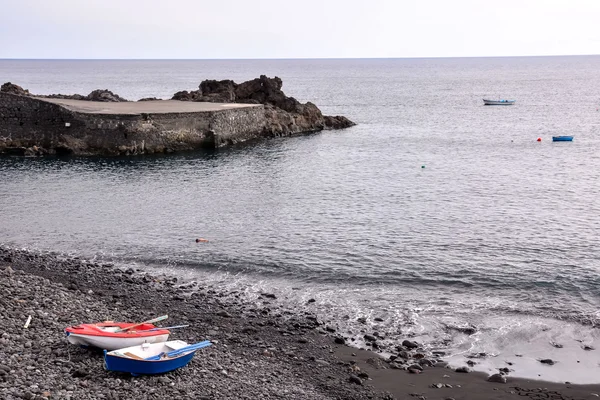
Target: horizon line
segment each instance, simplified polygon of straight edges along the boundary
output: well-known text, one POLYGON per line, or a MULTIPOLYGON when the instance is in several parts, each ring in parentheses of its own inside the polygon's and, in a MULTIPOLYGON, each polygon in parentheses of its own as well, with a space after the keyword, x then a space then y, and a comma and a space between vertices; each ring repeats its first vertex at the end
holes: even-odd
POLYGON ((466 59, 489 58, 507 58, 562 57, 589 57, 600 56, 600 54, 560 54, 538 55, 521 55, 479 56, 435 56, 413 57, 313 57, 261 58, 33 58, 29 57, 23 58, 0 58, 0 61, 94 61, 242 61, 275 60, 378 60, 439 59, 466 59))

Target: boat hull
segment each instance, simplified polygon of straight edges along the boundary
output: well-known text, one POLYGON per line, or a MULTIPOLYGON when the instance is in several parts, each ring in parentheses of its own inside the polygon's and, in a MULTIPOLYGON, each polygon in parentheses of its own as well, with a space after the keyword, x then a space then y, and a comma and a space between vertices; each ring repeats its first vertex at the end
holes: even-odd
POLYGON ((512 105, 517 101, 515 100, 493 100, 483 99, 484 105, 512 105))
POLYGON ((191 361, 195 354, 196 350, 187 351, 180 355, 170 358, 162 358, 154 360, 147 359, 154 356, 158 358, 160 354, 167 353, 174 350, 183 349, 189 345, 185 342, 176 340, 168 342, 151 344, 146 344, 124 348, 109 352, 105 350, 104 354, 106 370, 129 373, 135 376, 140 375, 151 375, 167 373, 185 366, 191 361))
POLYGON ((569 141, 573 141, 573 136, 553 136, 552 139, 553 142, 569 141))
POLYGON ((81 346, 90 346, 108 350, 114 350, 146 343, 157 343, 167 341, 170 333, 168 330, 157 328, 151 324, 136 325, 131 323, 117 322, 104 322, 93 324, 82 324, 66 328, 65 332, 70 343, 81 346), (126 329, 135 326, 135 329, 126 329))
POLYGON ((140 375, 151 375, 167 373, 185 366, 191 361, 195 354, 195 351, 176 358, 167 360, 160 360, 152 361, 140 360, 107 354, 105 354, 105 365, 107 370, 118 372, 130 373, 135 376, 140 375))
POLYGON ((67 340, 72 344, 82 346, 89 346, 109 350, 115 350, 138 345, 145 343, 158 343, 167 341, 169 336, 168 334, 164 334, 153 336, 121 338, 98 336, 93 336, 78 334, 68 333, 67 340))

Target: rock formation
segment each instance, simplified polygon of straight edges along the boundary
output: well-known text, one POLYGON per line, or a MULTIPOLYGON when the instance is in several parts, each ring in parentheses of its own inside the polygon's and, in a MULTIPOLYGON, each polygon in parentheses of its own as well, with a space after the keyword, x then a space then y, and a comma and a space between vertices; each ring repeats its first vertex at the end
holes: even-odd
POLYGON ((123 98, 107 89, 96 89, 86 96, 78 94, 68 95, 61 94, 41 95, 34 95, 29 92, 29 90, 24 89, 18 85, 7 82, 0 87, 0 92, 14 94, 24 96, 33 96, 41 98, 53 98, 68 99, 103 102, 124 102, 129 100, 123 98))
POLYGON ((13 84, 10 82, 5 82, 0 88, 0 92, 4 92, 6 93, 25 96, 29 96, 30 95, 29 91, 24 89, 20 86, 15 84, 13 84))
POLYGON ((283 136, 296 133, 311 132, 327 129, 340 129, 356 125, 344 116, 324 116, 316 105, 310 102, 303 104, 294 98, 286 96, 281 89, 283 84, 279 77, 271 78, 261 74, 260 78, 255 79, 238 84, 230 80, 204 80, 199 86, 199 90, 189 92, 185 91, 174 93, 173 100, 206 102, 264 104, 267 123, 264 130, 264 136, 283 136))
POLYGON ((118 95, 107 89, 97 89, 85 96, 78 94, 71 95, 57 94, 53 94, 45 96, 35 96, 38 97, 56 98, 65 99, 69 99, 90 101, 103 102, 125 102, 129 100, 123 98, 118 95))
POLYGON ((51 154, 62 155, 122 155, 167 153, 205 148, 212 149, 263 137, 282 136, 348 127, 355 124, 343 116, 324 116, 315 104, 308 102, 304 104, 283 94, 281 78, 269 78, 263 75, 259 78, 238 84, 230 80, 204 80, 196 91, 176 93, 172 99, 190 102, 241 103, 237 106, 197 104, 181 104, 175 101, 162 101, 152 98, 139 99, 148 105, 140 107, 138 102, 101 106, 87 105, 74 102, 62 102, 56 99, 102 102, 127 102, 127 100, 108 90, 95 90, 86 96, 78 94, 72 95, 55 94, 42 96, 32 94, 18 85, 7 82, 0 87, 0 154, 31 156, 51 154))

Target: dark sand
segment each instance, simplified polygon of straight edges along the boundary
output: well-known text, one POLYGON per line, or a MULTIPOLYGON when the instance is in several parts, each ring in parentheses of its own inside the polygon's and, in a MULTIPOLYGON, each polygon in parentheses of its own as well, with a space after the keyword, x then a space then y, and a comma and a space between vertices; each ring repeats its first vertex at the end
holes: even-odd
POLYGON ((378 367, 386 363, 373 362, 378 356, 372 352, 339 345, 335 349, 335 355, 341 360, 347 362, 354 361, 361 370, 368 373, 370 379, 367 383, 380 391, 389 391, 396 399, 419 399, 421 395, 425 399, 453 399, 457 400, 468 399, 480 400, 487 399, 493 400, 516 399, 550 399, 563 400, 600 399, 600 384, 588 385, 578 385, 512 378, 508 375, 506 384, 487 382, 488 374, 475 372, 465 373, 458 373, 448 368, 425 368, 421 374, 411 374, 405 371, 378 367), (434 388, 430 386, 437 383, 448 384, 453 387, 434 388))

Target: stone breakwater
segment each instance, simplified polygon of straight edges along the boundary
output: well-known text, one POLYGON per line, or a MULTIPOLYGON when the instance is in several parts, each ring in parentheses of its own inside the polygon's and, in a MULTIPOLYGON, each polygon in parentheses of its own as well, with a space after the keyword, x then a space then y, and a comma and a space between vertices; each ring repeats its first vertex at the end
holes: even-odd
POLYGON ((390 395, 376 390, 368 384, 368 378, 350 363, 342 363, 333 353, 336 345, 315 317, 309 313, 291 314, 280 308, 273 297, 266 294, 256 303, 244 302, 238 292, 221 293, 194 282, 181 283, 175 278, 163 275, 152 275, 139 270, 120 270, 109 264, 97 264, 78 259, 66 259, 50 254, 43 255, 0 247, 0 399, 98 399, 146 398, 150 399, 181 398, 216 399, 392 399, 390 395), (129 320, 137 321, 169 313, 169 325, 190 324, 189 328, 173 331, 172 337, 191 342, 209 339, 216 344, 200 351, 187 367, 162 376, 136 378, 103 370, 102 353, 81 349, 67 343, 63 331, 65 327, 81 323, 106 320, 129 320), (33 319, 26 330, 24 324, 30 314, 33 319))
POLYGON ((87 95, 60 95, 36 96, 19 86, 8 82, 0 87, 0 154, 31 156, 51 154, 62 155, 122 155, 167 153, 205 148, 217 148, 263 137, 286 136, 329 129, 340 129, 352 126, 353 122, 342 116, 324 116, 316 105, 309 102, 304 104, 282 93, 282 79, 262 77, 239 84, 232 81, 203 81, 197 91, 176 93, 171 100, 141 99, 137 102, 128 101, 108 90, 96 90, 87 95))

